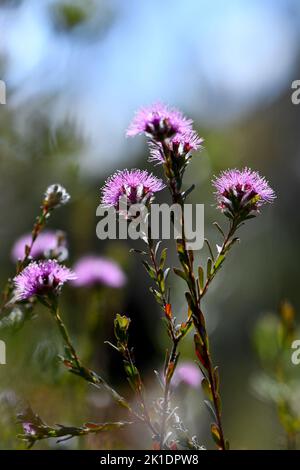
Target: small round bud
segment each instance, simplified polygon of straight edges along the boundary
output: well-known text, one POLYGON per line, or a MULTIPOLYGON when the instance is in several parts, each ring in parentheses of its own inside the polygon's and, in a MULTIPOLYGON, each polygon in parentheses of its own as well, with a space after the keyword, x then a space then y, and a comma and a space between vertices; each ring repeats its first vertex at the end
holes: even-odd
POLYGON ((54 184, 50 186, 46 190, 45 194, 44 205, 45 206, 49 209, 53 209, 65 204, 70 200, 70 196, 69 194, 64 187, 59 184, 54 184))

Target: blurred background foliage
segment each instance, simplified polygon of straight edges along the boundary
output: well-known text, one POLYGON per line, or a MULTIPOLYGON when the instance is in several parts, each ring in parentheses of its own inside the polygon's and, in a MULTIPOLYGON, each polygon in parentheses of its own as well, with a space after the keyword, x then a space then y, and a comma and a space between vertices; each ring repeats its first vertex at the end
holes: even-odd
MULTIPOLYGON (((53 214, 49 227, 67 231, 71 265, 82 255, 89 253, 106 255, 120 263, 129 278, 126 287, 119 290, 104 288, 89 292, 68 287, 63 292, 63 312, 81 353, 125 394, 129 394, 118 356, 103 343, 112 337, 113 316, 117 311, 132 317, 131 343, 135 345, 135 355, 149 389, 149 399, 158 392, 152 369, 161 369, 167 340, 156 304, 148 290, 149 281, 137 258, 128 252, 133 243, 98 241, 95 232, 100 189, 106 177, 117 168, 134 167, 149 168, 144 139, 125 141, 124 132, 137 107, 159 100, 178 106, 195 121, 196 128, 205 139, 205 151, 194 157, 186 176, 186 185, 197 184, 190 200, 205 203, 206 237, 218 241, 211 227, 212 221, 225 222, 215 209, 210 181, 213 175, 228 167, 250 166, 265 175, 278 195, 274 206, 266 208, 262 216, 250 222, 240 232, 242 242, 231 254, 206 300, 205 309, 211 334, 215 361, 220 365, 224 410, 224 428, 233 448, 276 448, 286 446, 274 408, 258 398, 250 383, 259 366, 252 349, 252 335, 256 321, 266 311, 274 310, 285 297, 299 310, 299 267, 297 251, 300 228, 298 209, 300 171, 299 158, 299 107, 291 103, 291 82, 300 78, 300 3, 296 0, 235 0, 139 1, 103 0, 1 0, 0 5, 0 77, 7 84, 7 104, 0 107, 0 241, 0 278, 2 286, 15 269, 9 256, 14 240, 31 229, 45 188, 56 181, 63 184, 72 195, 72 203, 53 214), (97 334, 91 334, 90 321, 95 322, 97 334)), ((15 409, 27 402, 48 422, 78 425, 89 420, 99 421, 120 416, 105 394, 96 393, 74 377, 68 377, 55 360, 61 348, 55 327, 41 307, 35 318, 18 331, 0 333, 7 343, 7 366, 0 366, 0 448, 22 448, 16 439, 15 409)), ((148 436, 135 428, 130 431, 73 440, 64 445, 76 448, 131 448, 147 446, 148 436)), ((203 408, 201 392, 184 388, 175 397, 183 408, 189 428, 199 436, 199 441, 209 445, 207 428, 208 416, 203 408)), ((179 280, 172 279, 173 297, 178 318, 184 315, 183 287, 179 280)), ((192 338, 187 338, 180 352, 185 359, 193 357, 192 338)), ((168 257, 170 264, 177 261, 171 246, 168 257)), ((38 444, 39 448, 56 447, 54 442, 38 444)))
MULTIPOLYGON (((297 367, 299 361, 298 354, 299 346, 298 341, 300 332, 299 327, 299 320, 293 307, 289 302, 285 301, 280 305, 279 314, 271 313, 267 313, 258 320, 253 334, 254 345, 259 361, 261 369, 254 374, 252 380, 252 386, 258 398, 262 399, 266 403, 272 404, 277 411, 279 421, 285 433, 285 445, 287 449, 293 450, 297 448, 300 429, 300 415, 299 402, 300 382, 297 367), (295 353, 291 356, 291 346, 295 353)), ((282 445, 284 445, 283 436, 280 436, 282 445)))

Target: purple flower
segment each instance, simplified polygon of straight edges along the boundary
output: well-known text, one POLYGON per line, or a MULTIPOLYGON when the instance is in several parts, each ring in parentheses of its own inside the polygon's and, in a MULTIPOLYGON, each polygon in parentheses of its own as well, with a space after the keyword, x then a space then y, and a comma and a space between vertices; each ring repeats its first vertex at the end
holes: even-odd
POLYGON ((199 387, 203 378, 203 375, 200 370, 198 366, 192 362, 182 362, 175 370, 173 378, 173 385, 177 387, 180 383, 184 383, 194 388, 199 387))
POLYGON ((177 133, 184 133, 191 130, 192 123, 193 121, 184 117, 180 111, 174 108, 171 108, 164 104, 160 103, 156 103, 150 106, 142 108, 136 112, 136 114, 126 133, 127 137, 132 137, 144 133, 159 141, 163 140, 172 136, 177 133))
POLYGON ((118 208, 119 202, 121 197, 127 198, 128 204, 138 204, 150 199, 157 192, 161 190, 165 187, 161 179, 156 178, 155 176, 145 170, 136 169, 130 170, 126 170, 118 171, 116 173, 109 177, 102 189, 102 205, 105 207, 113 207, 118 208))
POLYGON ((244 170, 231 169, 223 172, 213 180, 213 184, 217 192, 215 192, 218 206, 228 217, 232 218, 238 215, 243 218, 249 216, 249 214, 254 215, 264 203, 272 203, 276 196, 274 192, 264 177, 261 177, 258 173, 247 168, 242 169, 244 170))
MULTIPOLYGON (((165 144, 170 152, 172 152, 173 157, 177 159, 182 158, 182 157, 186 160, 188 160, 192 152, 197 150, 202 147, 203 139, 199 137, 197 133, 193 130, 189 130, 182 134, 178 133, 167 142, 165 144)), ((160 142, 150 142, 150 161, 154 161, 160 163, 164 163, 165 157, 163 147, 160 142)))
POLYGON ((27 434, 32 436, 36 435, 36 431, 35 427, 32 423, 28 422, 23 422, 22 425, 23 429, 26 435, 27 434))
POLYGON ((90 255, 82 258, 76 263, 73 269, 78 278, 73 281, 73 285, 80 287, 83 286, 90 287, 96 285, 103 285, 115 288, 121 288, 126 282, 126 276, 118 264, 111 260, 96 256, 90 255))
MULTIPOLYGON (((60 232, 56 232, 48 230, 43 232, 39 234, 32 247, 31 251, 30 256, 35 259, 46 257, 59 257, 60 261, 66 258, 66 256, 62 259, 62 254, 66 255, 67 250, 65 236, 60 232)), ((25 258, 25 247, 31 245, 32 236, 29 232, 29 234, 24 235, 16 241, 13 247, 11 255, 14 262, 16 262, 25 258)))
POLYGON ((45 260, 37 262, 32 262, 18 275, 14 279, 15 290, 14 295, 14 300, 18 301, 27 299, 34 296, 45 296, 49 294, 57 294, 64 283, 70 280, 74 280, 77 276, 68 268, 59 264, 56 260, 45 260))

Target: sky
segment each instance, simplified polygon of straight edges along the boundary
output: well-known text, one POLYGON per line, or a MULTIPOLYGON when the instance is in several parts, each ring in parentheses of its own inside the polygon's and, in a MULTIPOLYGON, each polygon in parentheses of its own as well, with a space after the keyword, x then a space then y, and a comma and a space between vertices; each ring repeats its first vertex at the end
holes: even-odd
MULTIPOLYGON (((298 0, 214 0, 152 0, 142 2, 138 0, 90 0, 91 5, 97 5, 87 22, 71 32, 58 31, 54 26, 50 11, 57 0, 26 0, 16 8, 7 6, 0 8, 0 51, 6 58, 6 83, 11 92, 10 106, 23 109, 26 117, 40 106, 40 99, 51 94, 51 104, 41 111, 48 114, 54 129, 67 119, 73 121, 88 143, 85 162, 86 171, 93 171, 101 158, 103 165, 113 166, 124 156, 124 132, 136 108, 160 100, 180 107, 197 121, 198 125, 212 128, 229 125, 278 98, 297 77, 293 75, 299 56, 300 7, 298 0), (109 151, 110 157, 109 164, 103 158, 109 151)), ((140 142, 129 145, 126 150, 134 153, 139 149, 140 142)))

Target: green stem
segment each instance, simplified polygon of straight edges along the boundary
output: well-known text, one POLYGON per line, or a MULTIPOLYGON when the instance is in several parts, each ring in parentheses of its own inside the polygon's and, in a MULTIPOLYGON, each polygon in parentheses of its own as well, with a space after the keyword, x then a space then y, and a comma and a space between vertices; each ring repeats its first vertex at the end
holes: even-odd
POLYGON ((138 399, 140 403, 141 411, 142 409, 143 417, 144 421, 149 428, 155 437, 159 434, 155 428, 152 423, 146 402, 143 390, 143 385, 141 377, 139 372, 135 364, 129 349, 127 346, 123 351, 122 353, 125 360, 129 363, 131 368, 136 370, 138 373, 138 384, 135 388, 135 391, 138 399))
POLYGON ((163 305, 162 306, 168 322, 168 329, 169 333, 172 343, 172 350, 170 355, 166 367, 167 371, 173 362, 175 365, 173 372, 171 376, 165 375, 165 381, 163 398, 162 413, 163 413, 161 425, 160 436, 160 449, 164 449, 164 444, 166 429, 167 414, 169 405, 169 395, 171 384, 172 378, 175 370, 176 364, 177 350, 179 343, 183 336, 176 334, 172 319, 168 317, 167 310, 167 306, 168 302, 165 296, 165 292, 161 287, 159 280, 159 268, 156 259, 155 252, 153 246, 153 241, 151 237, 151 231, 149 227, 148 239, 147 239, 149 251, 149 255, 151 262, 156 274, 156 284, 159 290, 161 297, 163 305))
MULTIPOLYGON (((71 341, 69 334, 65 325, 60 315, 58 304, 55 298, 48 306, 57 324, 62 337, 65 344, 70 354, 72 359, 75 363, 75 368, 72 363, 68 366, 72 372, 81 377, 88 382, 98 388, 101 386, 109 393, 117 404, 127 409, 132 416, 138 421, 148 424, 145 419, 134 412, 128 402, 120 395, 101 377, 99 375, 83 366, 81 362, 71 341)), ((151 431, 154 431, 150 425, 151 431)))
MULTIPOLYGON (((194 308, 193 315, 194 325, 196 330, 203 340, 204 353, 206 357, 208 378, 212 394, 212 401, 220 434, 220 446, 221 450, 226 450, 226 443, 222 424, 221 415, 220 400, 218 400, 218 393, 213 374, 213 365, 209 349, 209 345, 208 336, 203 324, 202 313, 200 309, 200 302, 207 290, 211 281, 207 280, 202 293, 198 292, 197 286, 197 282, 195 278, 193 264, 193 258, 188 253, 185 233, 184 200, 180 191, 181 183, 179 183, 173 178, 169 180, 169 186, 172 197, 174 203, 180 204, 181 208, 182 244, 185 261, 186 262, 182 264, 185 271, 187 266, 187 274, 188 278, 186 282, 192 299, 194 308)), ((225 254, 229 242, 236 228, 234 223, 232 223, 228 234, 224 241, 220 252, 219 257, 225 254)), ((214 266, 215 266, 218 258, 217 256, 214 266)))
MULTIPOLYGON (((45 226, 50 213, 50 209, 46 206, 42 204, 42 210, 40 215, 38 216, 36 221, 33 226, 31 240, 30 245, 26 249, 23 259, 17 263, 16 270, 16 276, 26 267, 28 261, 34 244, 39 235, 45 226)), ((6 284, 2 292, 2 300, 0 308, 0 313, 4 310, 8 302, 13 291, 13 284, 11 279, 9 279, 6 284)))
POLYGON ((69 334, 65 325, 60 315, 59 308, 57 302, 53 302, 51 306, 51 311, 56 322, 62 337, 69 352, 76 365, 80 370, 81 366, 81 363, 79 359, 75 349, 71 341, 69 334))
MULTIPOLYGON (((169 403, 169 395, 171 384, 172 378, 175 370, 175 366, 172 374, 169 378, 167 373, 165 379, 164 395, 163 404, 163 414, 161 426, 160 443, 160 449, 163 450, 165 437, 167 415, 169 403)), ((181 338, 172 337, 173 345, 172 350, 168 360, 167 369, 168 370, 171 363, 175 363, 177 355, 177 349, 179 342, 181 338)))
MULTIPOLYGON (((229 243, 232 239, 237 229, 237 224, 233 221, 232 221, 229 228, 228 232, 224 240, 220 250, 214 262, 212 267, 212 271, 214 271, 221 257, 225 256, 226 253, 228 249, 228 245, 229 243)), ((200 294, 200 300, 204 297, 213 279, 213 277, 209 277, 206 281, 201 293, 200 294)))

